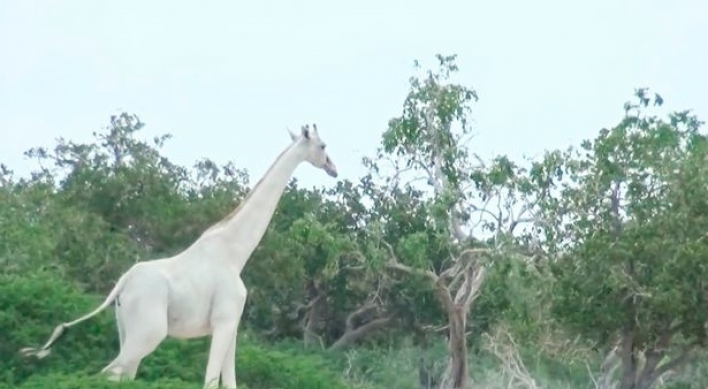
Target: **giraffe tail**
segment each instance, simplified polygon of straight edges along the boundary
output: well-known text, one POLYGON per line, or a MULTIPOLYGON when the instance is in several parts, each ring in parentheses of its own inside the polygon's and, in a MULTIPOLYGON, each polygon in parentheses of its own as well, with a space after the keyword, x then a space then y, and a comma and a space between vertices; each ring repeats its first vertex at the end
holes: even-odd
POLYGON ((23 356, 34 356, 40 359, 46 357, 51 351, 51 347, 65 332, 69 328, 93 317, 108 307, 117 297, 122 290, 132 269, 131 269, 120 277, 116 284, 102 304, 93 311, 73 321, 59 324, 54 330, 48 341, 40 348, 26 347, 21 349, 20 352, 23 356))

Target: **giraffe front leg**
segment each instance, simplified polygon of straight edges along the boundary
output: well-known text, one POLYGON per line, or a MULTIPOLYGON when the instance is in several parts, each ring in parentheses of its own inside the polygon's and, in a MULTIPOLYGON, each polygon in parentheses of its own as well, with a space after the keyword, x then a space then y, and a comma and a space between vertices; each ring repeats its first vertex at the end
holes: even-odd
POLYGON ((232 340, 228 350, 224 359, 223 365, 221 369, 221 383, 222 387, 229 389, 237 389, 235 370, 235 359, 237 336, 237 332, 232 340))
POLYGON ((225 360, 228 359, 227 354, 230 349, 236 335, 236 331, 237 323, 233 321, 229 322, 223 322, 213 328, 209 356, 205 376, 204 389, 212 389, 218 387, 221 370, 225 360))
POLYGON ((235 303, 236 308, 235 313, 236 327, 227 352, 221 367, 221 384, 224 388, 231 389, 237 389, 235 366, 235 359, 238 329, 239 324, 245 307, 246 297, 247 292, 245 287, 242 282, 238 282, 239 292, 236 296, 235 303))

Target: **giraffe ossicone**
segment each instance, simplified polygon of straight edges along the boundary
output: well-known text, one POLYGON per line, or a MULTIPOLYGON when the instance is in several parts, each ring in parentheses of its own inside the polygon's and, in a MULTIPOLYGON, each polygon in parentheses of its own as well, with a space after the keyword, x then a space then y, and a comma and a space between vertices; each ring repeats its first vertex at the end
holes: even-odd
POLYGON ((338 174, 336 167, 327 153, 325 143, 320 137, 315 124, 302 126, 299 136, 290 132, 292 142, 277 158, 236 209, 220 221, 211 226, 191 245, 181 252, 171 257, 148 260, 136 263, 122 275, 103 303, 93 311, 73 321, 58 325, 47 342, 40 348, 23 348, 21 354, 41 358, 47 356, 53 343, 69 328, 93 317, 119 299, 120 304, 115 304, 115 310, 120 347, 117 357, 101 370, 112 380, 134 379, 142 359, 155 350, 167 336, 184 339, 212 335, 203 388, 215 388, 220 384, 226 388, 236 388, 235 364, 236 338, 247 296, 247 290, 241 278, 241 272, 265 233, 290 178, 300 164, 305 161, 336 178, 338 174))

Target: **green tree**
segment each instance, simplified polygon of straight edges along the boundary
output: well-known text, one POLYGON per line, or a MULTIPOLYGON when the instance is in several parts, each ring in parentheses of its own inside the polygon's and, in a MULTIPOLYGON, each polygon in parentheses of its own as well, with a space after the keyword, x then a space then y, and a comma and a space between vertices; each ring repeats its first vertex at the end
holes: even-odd
POLYGON ((594 140, 582 142, 582 149, 550 153, 537 168, 558 172, 554 182, 549 183, 539 210, 544 216, 542 243, 550 254, 549 268, 553 281, 548 291, 552 302, 552 313, 558 320, 609 352, 603 368, 604 379, 609 382, 617 380, 620 389, 649 389, 665 373, 680 368, 690 360, 695 350, 706 345, 708 314, 708 270, 705 258, 708 253, 708 163, 708 139, 698 131, 702 123, 688 111, 671 113, 666 120, 645 113, 650 103, 660 105, 662 100, 658 95, 651 99, 644 88, 636 91, 637 102, 625 104, 626 116, 612 129, 603 129, 594 140))
POLYGON ((52 149, 41 147, 30 149, 25 155, 37 159, 40 169, 29 182, 16 184, 17 190, 45 190, 44 195, 52 200, 37 209, 42 213, 42 222, 56 239, 52 247, 55 264, 64 270, 67 274, 90 290, 104 292, 110 289, 117 276, 136 261, 171 255, 188 246, 211 223, 218 219, 244 195, 247 177, 244 171, 236 169, 230 164, 220 167, 208 159, 199 161, 192 171, 171 162, 160 153, 169 135, 157 136, 150 142, 139 139, 138 135, 144 124, 135 115, 123 114, 111 117, 109 126, 102 131, 93 132, 94 142, 80 143, 60 138, 52 149))
POLYGON ((307 347, 315 345, 332 349, 341 349, 352 345, 391 323, 394 315, 386 310, 386 304, 380 304, 386 299, 388 290, 383 284, 386 278, 366 266, 367 241, 364 232, 367 215, 359 189, 350 182, 342 181, 334 188, 327 190, 305 190, 292 183, 285 192, 266 237, 254 256, 253 267, 245 272, 246 280, 257 286, 256 293, 263 303, 258 305, 260 321, 272 311, 272 328, 267 334, 273 336, 290 336, 301 334, 307 347), (271 268, 279 268, 278 274, 272 274, 271 268))
MULTIPOLYGON (((394 274, 401 274, 408 278, 419 304, 435 303, 435 308, 428 313, 448 318, 444 329, 448 336, 450 359, 448 366, 440 381, 439 388, 466 388, 470 387, 467 357, 467 326, 469 310, 479 296, 485 279, 491 268, 498 270, 505 263, 493 259, 507 255, 504 251, 517 245, 510 234, 527 220, 510 212, 510 204, 522 188, 527 193, 532 193, 528 186, 518 187, 524 173, 506 158, 498 158, 488 167, 466 146, 472 133, 469 124, 470 104, 477 99, 476 91, 450 81, 450 76, 458 70, 454 56, 438 56, 439 67, 436 72, 428 71, 424 76, 410 78, 411 89, 404 102, 402 115, 392 119, 382 137, 382 145, 375 158, 364 161, 373 174, 383 178, 371 191, 375 215, 380 219, 378 233, 372 222, 372 238, 379 240, 388 259, 385 265, 394 274), (490 204, 500 204, 497 212, 490 210, 490 204)), ((493 303, 486 307, 500 306, 493 303)))
MULTIPOLYGON (((0 252, 4 272, 2 285, 5 291, 0 318, 11 330, 3 343, 3 358, 8 382, 19 383, 40 366, 54 372, 76 372, 80 367, 94 373, 111 358, 116 333, 112 316, 107 313, 81 327, 85 331, 73 332, 57 350, 68 362, 60 366, 54 360, 28 361, 17 353, 19 348, 35 342, 59 322, 85 312, 97 302, 83 294, 87 291, 103 293, 112 286, 117 276, 134 262, 173 254, 191 244, 202 231, 237 205, 247 189, 247 174, 230 163, 220 167, 208 159, 199 160, 191 170, 174 164, 160 153, 167 134, 147 143, 138 137, 143 125, 135 116, 124 114, 113 117, 106 131, 94 133, 94 142, 80 143, 60 138, 51 149, 35 148, 26 154, 38 160, 39 170, 28 179, 16 180, 6 166, 0 168, 0 224, 3 241, 0 252), (40 297, 59 293, 57 311, 50 308, 53 300, 40 297)), ((354 257, 340 254, 355 251, 352 247, 356 234, 348 223, 357 224, 341 202, 325 199, 322 190, 302 190, 292 181, 268 233, 244 275, 252 292, 246 318, 252 328, 262 331, 264 322, 258 314, 275 305, 286 312, 299 302, 307 303, 307 296, 301 293, 310 282, 320 283, 328 301, 326 313, 317 329, 329 344, 338 339, 349 308, 359 302, 357 293, 362 291, 360 272, 350 278, 341 270, 354 257)), ((247 360, 238 365, 252 387, 309 383, 310 387, 339 387, 344 385, 325 368, 317 366, 315 357, 294 359, 283 353, 266 354, 243 343, 239 354, 247 360), (266 371, 281 362, 287 364, 273 373, 266 371)), ((190 364, 201 368, 180 371, 180 378, 191 381, 201 376, 208 345, 205 338, 186 342, 168 341, 149 357, 142 374, 155 378, 189 354, 195 360, 190 364)), ((351 197, 351 185, 339 185, 329 196, 351 197)), ((299 337, 308 326, 300 326, 297 319, 292 317, 299 337)))

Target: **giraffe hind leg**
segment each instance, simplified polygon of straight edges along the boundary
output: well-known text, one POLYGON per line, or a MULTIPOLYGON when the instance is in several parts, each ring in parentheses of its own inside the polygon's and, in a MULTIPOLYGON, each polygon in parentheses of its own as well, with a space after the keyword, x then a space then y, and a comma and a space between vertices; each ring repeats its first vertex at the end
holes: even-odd
POLYGON ((110 380, 117 381, 125 379, 131 380, 135 378, 140 364, 143 358, 153 352, 166 337, 168 332, 167 309, 167 288, 157 283, 150 288, 142 291, 148 293, 125 293, 121 294, 120 307, 115 310, 120 341, 120 350, 118 356, 110 363, 102 369, 101 373, 106 374, 110 380))

